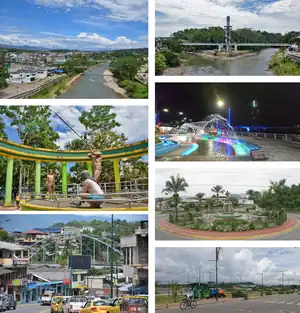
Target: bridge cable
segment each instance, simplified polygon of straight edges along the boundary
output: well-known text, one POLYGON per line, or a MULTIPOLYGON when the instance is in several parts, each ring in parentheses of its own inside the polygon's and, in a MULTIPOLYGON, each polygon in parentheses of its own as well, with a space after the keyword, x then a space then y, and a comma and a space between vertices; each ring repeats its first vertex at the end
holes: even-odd
POLYGON ((74 128, 71 127, 68 122, 65 121, 58 113, 54 112, 50 109, 54 115, 60 119, 64 124, 80 138, 83 142, 87 144, 92 152, 94 152, 95 151, 93 147, 90 143, 90 142, 86 140, 75 131, 74 128))

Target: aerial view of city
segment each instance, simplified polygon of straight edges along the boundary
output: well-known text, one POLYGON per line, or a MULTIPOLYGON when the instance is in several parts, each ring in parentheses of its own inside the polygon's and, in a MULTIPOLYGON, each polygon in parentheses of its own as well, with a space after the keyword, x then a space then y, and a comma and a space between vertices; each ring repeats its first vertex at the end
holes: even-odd
POLYGON ((300 27, 299 2, 295 0, 286 1, 272 0, 246 0, 242 1, 228 0, 224 1, 212 0, 188 0, 184 1, 178 0, 156 0, 156 75, 210 76, 231 75, 272 75, 285 76, 300 75, 300 27))
POLYGON ((148 1, 144 0, 132 3, 128 1, 118 1, 114 4, 107 1, 101 2, 96 0, 88 1, 63 1, 17 0, 12 2, 1 3, 0 12, 1 25, 0 30, 0 98, 62 98, 66 99, 95 98, 103 99, 116 98, 133 98, 148 99, 148 94, 148 1))
POLYGON ((300 95, 299 87, 297 83, 282 84, 278 83, 156 83, 156 159, 160 161, 300 161, 299 141, 300 143, 299 112, 299 107, 296 101, 300 95))
POLYGON ((83 313, 98 312, 114 307, 115 312, 127 312, 137 308, 143 312, 148 313, 148 215, 96 215, 57 215, 0 215, 1 226, 0 235, 0 259, 2 265, 0 273, 1 284, 0 307, 1 311, 13 309, 17 313, 62 313, 79 312, 83 313))

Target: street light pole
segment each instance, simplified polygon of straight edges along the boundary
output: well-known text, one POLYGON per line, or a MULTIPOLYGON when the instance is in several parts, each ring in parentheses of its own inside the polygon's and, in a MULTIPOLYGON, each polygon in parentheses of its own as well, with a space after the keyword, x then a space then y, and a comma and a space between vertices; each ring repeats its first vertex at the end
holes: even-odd
POLYGON ((216 301, 218 301, 218 295, 219 297, 218 290, 218 269, 219 253, 221 248, 216 247, 216 301))
POLYGON ((111 269, 111 273, 110 277, 111 281, 111 292, 110 297, 113 298, 113 285, 114 287, 113 278, 113 269, 114 271, 113 262, 113 245, 114 241, 113 240, 114 235, 113 237, 114 226, 114 222, 113 213, 111 216, 111 235, 112 239, 111 248, 111 263, 110 265, 111 269))
POLYGON ((198 284, 200 287, 201 283, 201 269, 202 265, 200 264, 198 268, 198 284))
POLYGON ((258 273, 256 274, 261 275, 262 279, 262 283, 261 296, 263 296, 264 288, 264 273, 258 273))

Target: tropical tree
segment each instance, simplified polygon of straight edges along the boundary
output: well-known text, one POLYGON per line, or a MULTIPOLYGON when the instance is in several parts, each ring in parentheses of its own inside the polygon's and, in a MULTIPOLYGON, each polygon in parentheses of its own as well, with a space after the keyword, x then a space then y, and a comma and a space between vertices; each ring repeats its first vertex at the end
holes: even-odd
POLYGON ((211 198, 206 199, 205 205, 206 211, 207 214, 209 210, 211 212, 212 212, 215 205, 215 200, 213 197, 211 198))
POLYGON ((219 185, 215 185, 211 190, 212 192, 216 194, 217 200, 218 202, 219 198, 219 195, 225 192, 225 189, 224 191, 223 186, 219 185))
POLYGON ((205 194, 206 193, 202 193, 200 192, 196 194, 195 197, 197 199, 199 203, 198 202, 199 207, 199 211, 201 209, 201 205, 203 198, 205 194))
POLYGON ((180 177, 180 175, 178 173, 176 177, 172 175, 170 178, 170 180, 166 181, 165 186, 165 187, 162 192, 166 194, 167 195, 172 194, 172 199, 174 202, 175 208, 176 220, 178 220, 178 207, 180 200, 179 192, 186 192, 186 188, 190 186, 188 184, 185 179, 186 178, 180 177))
MULTIPOLYGON (((6 116, 9 120, 9 126, 15 128, 21 143, 22 144, 40 148, 57 149, 56 140, 59 140, 59 134, 52 129, 50 117, 53 115, 49 107, 50 106, 2 106, 0 109, 0 113, 6 116)), ((23 183, 24 185, 23 176, 27 176, 27 182, 30 182, 29 174, 33 180, 34 171, 30 171, 30 166, 33 166, 33 162, 27 162, 26 165, 23 161, 19 161, 19 166, 16 166, 15 170, 18 170, 19 178, 19 191, 21 191, 23 183)))

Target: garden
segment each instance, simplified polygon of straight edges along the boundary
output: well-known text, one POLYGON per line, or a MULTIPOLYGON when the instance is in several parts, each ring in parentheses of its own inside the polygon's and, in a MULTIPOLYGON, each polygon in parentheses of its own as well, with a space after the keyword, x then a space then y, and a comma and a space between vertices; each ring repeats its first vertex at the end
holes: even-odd
POLYGON ((172 177, 165 183, 165 187, 162 192, 169 197, 156 199, 156 208, 163 213, 168 213, 168 219, 169 223, 188 229, 205 231, 228 232, 241 232, 275 227, 283 224, 287 219, 287 211, 296 211, 299 206, 299 200, 298 193, 300 186, 298 185, 286 186, 284 178, 278 182, 270 182, 269 190, 261 191, 247 190, 244 198, 233 195, 228 191, 224 190, 222 185, 216 185, 212 187, 211 192, 215 195, 204 198, 205 194, 200 192, 193 197, 180 197, 179 193, 185 192, 189 186, 184 178, 178 175, 172 177))

